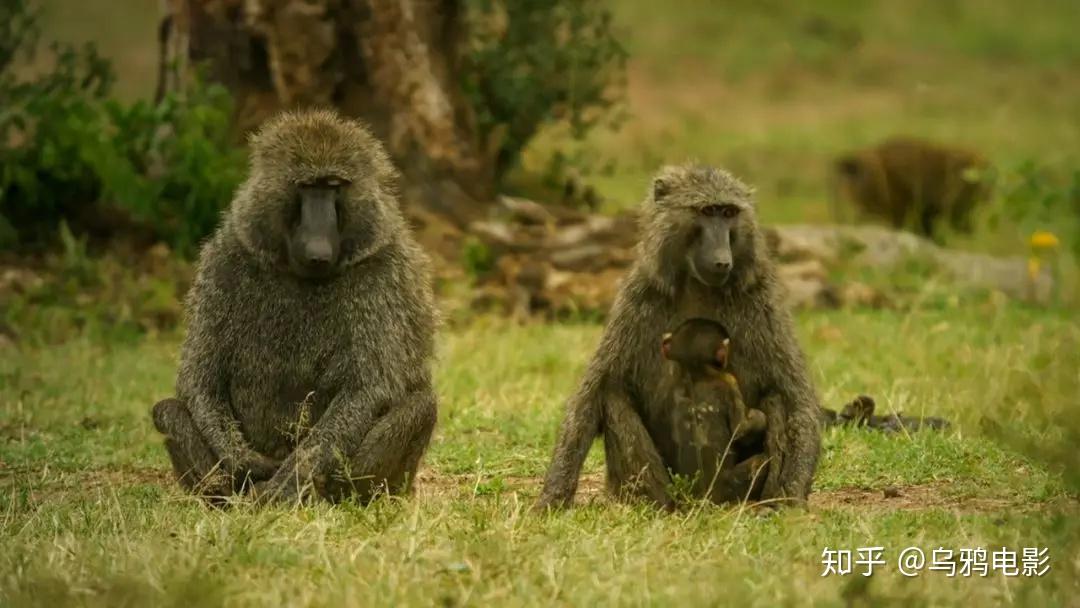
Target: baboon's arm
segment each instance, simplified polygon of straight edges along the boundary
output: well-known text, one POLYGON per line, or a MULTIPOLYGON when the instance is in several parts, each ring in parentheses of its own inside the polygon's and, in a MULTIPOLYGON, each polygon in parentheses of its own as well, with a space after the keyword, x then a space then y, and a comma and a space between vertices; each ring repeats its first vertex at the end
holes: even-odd
POLYGON ((177 378, 177 394, 185 402, 194 424, 220 462, 223 470, 231 474, 242 474, 250 471, 257 477, 268 478, 276 468, 274 462, 252 449, 241 433, 239 424, 230 410, 227 383, 227 337, 231 335, 225 303, 212 296, 220 291, 207 288, 205 279, 199 276, 189 293, 189 330, 182 348, 180 365, 177 378))
MULTIPOLYGON (((409 302, 389 301, 386 305, 374 306, 364 302, 353 317, 356 328, 351 351, 341 353, 332 373, 342 377, 342 388, 331 400, 326 410, 270 480, 266 493, 267 500, 292 501, 310 480, 326 475, 340 465, 340 459, 351 455, 380 419, 392 408, 419 407, 421 403, 407 400, 405 396, 424 387, 430 390, 431 382, 428 360, 431 350, 429 341, 431 333, 427 318, 412 313, 409 302)), ((401 293, 406 288, 393 286, 391 293, 401 293)))
POLYGON ((603 396, 599 386, 584 386, 568 403, 563 421, 560 427, 552 460, 546 476, 541 494, 536 505, 538 509, 566 507, 572 503, 577 488, 582 466, 594 439, 601 431, 601 418, 604 406, 602 400, 603 396))
POLYGON ((795 339, 791 321, 784 313, 777 313, 769 333, 775 342, 770 351, 775 354, 770 369, 774 375, 768 379, 767 386, 771 387, 762 398, 760 406, 767 419, 766 442, 770 458, 770 474, 763 491, 763 499, 777 499, 798 503, 805 502, 810 491, 820 452, 820 406, 801 351, 795 339))
MULTIPOLYGON (((667 468, 647 428, 623 391, 612 390, 604 403, 603 423, 605 451, 609 488, 618 497, 643 497, 661 508, 670 508, 675 504, 668 491, 671 481, 667 468)), ((711 470, 715 470, 716 463, 714 458, 711 470)), ((711 479, 714 473, 706 472, 711 479)))
POLYGON ((297 447, 284 461, 270 480, 263 493, 263 499, 268 501, 291 502, 297 500, 305 486, 314 478, 325 474, 341 459, 346 458, 370 431, 378 419, 375 414, 381 404, 364 400, 364 393, 359 391, 343 391, 334 398, 323 415, 297 447))
POLYGON ((255 479, 268 479, 278 467, 276 461, 257 452, 250 447, 240 431, 238 422, 229 414, 225 401, 204 393, 197 393, 187 400, 188 410, 196 427, 219 459, 223 470, 229 474, 240 475, 250 473, 255 479))

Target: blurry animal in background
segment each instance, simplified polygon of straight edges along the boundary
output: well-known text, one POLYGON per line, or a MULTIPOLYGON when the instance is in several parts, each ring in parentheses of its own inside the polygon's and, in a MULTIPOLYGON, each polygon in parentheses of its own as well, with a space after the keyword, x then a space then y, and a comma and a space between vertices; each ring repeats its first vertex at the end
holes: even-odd
POLYGON ((727 368, 732 349, 729 333, 722 324, 708 319, 694 318, 685 321, 663 337, 661 349, 675 379, 671 426, 675 448, 675 461, 669 464, 670 472, 693 480, 693 496, 700 498, 706 497, 717 503, 757 498, 765 481, 764 461, 766 420, 762 411, 746 408, 736 379, 727 368))
POLYGON ((200 253, 196 277, 186 299, 189 329, 181 350, 175 398, 162 400, 153 409, 153 421, 162 434, 180 485, 211 500, 256 488, 261 500, 294 502, 313 492, 333 501, 353 495, 364 501, 381 492, 407 491, 436 423, 436 403, 430 371, 436 321, 428 259, 408 231, 395 191, 396 172, 382 146, 362 125, 327 111, 287 113, 267 123, 252 140, 251 174, 234 197, 218 230, 200 253))
POLYGON ((886 432, 897 432, 904 430, 911 432, 924 429, 941 430, 947 430, 952 425, 946 420, 939 417, 917 417, 894 414, 879 416, 874 414, 876 404, 870 396, 860 395, 843 407, 840 412, 826 408, 822 408, 822 421, 825 427, 838 426, 846 426, 863 427, 886 432))
POLYGON ((970 233, 972 210, 989 197, 989 164, 978 152, 907 137, 892 137, 876 146, 852 152, 837 159, 833 167, 837 190, 836 199, 851 202, 865 213, 886 220, 895 228, 911 228, 926 236, 933 237, 940 222, 947 222, 952 229, 970 233))

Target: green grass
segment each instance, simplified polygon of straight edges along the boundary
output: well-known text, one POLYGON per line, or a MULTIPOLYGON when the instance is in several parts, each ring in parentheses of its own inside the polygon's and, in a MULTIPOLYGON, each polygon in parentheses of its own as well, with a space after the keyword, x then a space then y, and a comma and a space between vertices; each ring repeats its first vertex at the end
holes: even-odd
POLYGON ((1023 426, 1025 435, 1052 442, 1056 432, 1041 414, 1077 398, 1080 330, 1070 316, 1015 307, 974 307, 967 311, 856 312, 800 315, 799 326, 823 400, 834 406, 859 391, 872 394, 883 409, 946 416, 955 422, 950 432, 892 436, 848 429, 827 431, 812 509, 768 514, 696 504, 674 515, 613 503, 601 493, 602 457, 595 448, 587 464, 580 508, 546 517, 528 514, 551 449, 563 404, 599 335, 600 325, 518 325, 486 318, 446 331, 440 342, 437 378, 442 414, 415 497, 365 507, 319 505, 298 510, 209 509, 182 495, 171 483, 164 451, 148 419, 149 404, 170 392, 178 335, 107 342, 76 337, 62 344, 27 346, 0 361, 0 605, 266 604, 351 605, 713 604, 744 600, 756 605, 840 604, 849 596, 876 602, 890 600, 1067 605, 1076 589, 1076 503, 1054 463, 1027 457, 980 432, 984 415, 1023 426), (896 574, 895 557, 905 547, 936 548, 1049 546, 1053 570, 1042 579, 950 579, 936 572, 908 580, 896 574), (820 578, 822 549, 883 546, 893 562, 867 582, 856 576, 820 578), (901 489, 900 498, 881 498, 889 485, 901 489))

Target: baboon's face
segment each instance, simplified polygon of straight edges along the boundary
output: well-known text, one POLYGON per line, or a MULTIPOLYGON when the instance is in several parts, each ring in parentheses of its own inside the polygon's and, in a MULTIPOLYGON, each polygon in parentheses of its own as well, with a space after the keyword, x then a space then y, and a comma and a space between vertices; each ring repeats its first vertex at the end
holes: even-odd
POLYGON ((741 209, 738 205, 729 203, 710 203, 694 209, 696 216, 693 221, 690 246, 688 250, 687 262, 694 277, 706 285, 717 287, 723 286, 731 275, 736 262, 733 247, 738 239, 741 209))
POLYGON ((380 144, 358 123, 338 117, 331 112, 313 111, 284 114, 268 122, 252 139, 252 160, 249 178, 230 208, 228 220, 247 249, 266 263, 302 279, 316 281, 329 280, 355 265, 395 237, 403 220, 393 190, 396 173, 380 144))
POLYGON ((663 267, 662 273, 683 275, 682 271, 705 286, 717 288, 730 284, 743 271, 753 273, 758 237, 751 190, 727 172, 704 166, 667 167, 653 180, 652 205, 647 206, 646 233, 646 255, 655 256, 663 267))
POLYGON ((664 358, 678 363, 687 369, 702 370, 723 370, 727 367, 730 355, 730 343, 729 334, 723 326, 715 322, 702 319, 692 319, 682 324, 672 332, 664 334, 661 344, 661 351, 664 358))
POLYGON ((870 189, 869 182, 871 177, 862 159, 854 155, 839 159, 834 166, 838 197, 845 200, 862 201, 866 200, 870 189))
POLYGON ((344 196, 348 183, 344 178, 328 174, 296 185, 293 201, 287 209, 288 216, 287 252, 290 266, 297 275, 308 278, 324 278, 332 274, 337 267, 341 256, 341 211, 344 206, 344 196))

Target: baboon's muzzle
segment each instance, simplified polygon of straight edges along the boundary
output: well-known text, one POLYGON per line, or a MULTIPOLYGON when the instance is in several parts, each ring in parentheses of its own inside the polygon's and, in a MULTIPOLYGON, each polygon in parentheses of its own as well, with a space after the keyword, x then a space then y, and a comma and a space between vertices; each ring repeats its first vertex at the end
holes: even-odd
POLYGON ((332 186, 306 186, 300 188, 300 218, 294 237, 294 261, 302 275, 317 277, 326 276, 336 267, 340 252, 340 234, 336 202, 340 188, 332 186))

